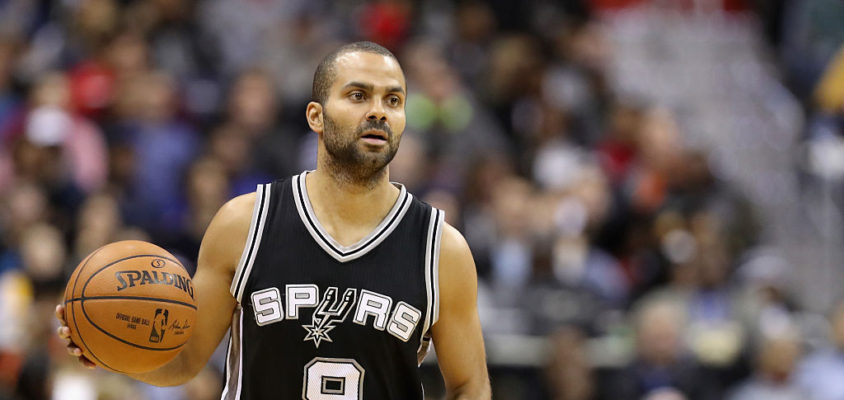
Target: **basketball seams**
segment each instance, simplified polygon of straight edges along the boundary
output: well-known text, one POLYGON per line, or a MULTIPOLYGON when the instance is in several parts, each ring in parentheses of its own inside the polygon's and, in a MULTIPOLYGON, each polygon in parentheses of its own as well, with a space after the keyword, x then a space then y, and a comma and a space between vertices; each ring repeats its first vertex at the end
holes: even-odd
MULTIPOLYGON (((77 335, 85 348, 89 351, 86 352, 95 359, 99 365, 103 366, 114 371, 123 372, 119 370, 114 368, 113 368, 100 359, 85 343, 82 335, 78 333, 78 329, 77 318, 74 312, 74 326, 76 329, 77 335)), ((84 310, 80 302, 79 306, 82 310, 83 314, 85 314, 85 319, 88 319, 87 315, 84 310)), ((73 305, 70 306, 73 307, 73 305)))
POLYGON ((103 333, 110 337, 123 343, 131 346, 137 348, 154 351, 170 351, 183 347, 186 341, 181 344, 177 346, 165 348, 156 348, 143 346, 132 343, 123 339, 112 334, 100 327, 93 321, 89 318, 87 313, 84 307, 80 301, 80 306, 82 309, 82 311, 89 323, 103 333))
MULTIPOLYGON (((96 360, 101 365, 107 368, 117 371, 119 371, 109 366, 97 357, 87 344, 82 336, 79 332, 76 313, 73 309, 74 304, 71 304, 71 313, 73 318, 74 330, 77 334, 81 345, 86 349, 88 354, 96 360)), ((71 297, 73 297, 82 271, 91 259, 101 250, 107 246, 102 246, 90 254, 84 261, 82 267, 73 272, 76 275, 71 293, 71 297)), ((67 311, 68 300, 66 298, 65 303, 65 310, 67 311)), ((80 301, 79 307, 83 309, 83 315, 84 313, 84 309, 80 301)), ((84 287, 83 292, 84 294, 84 287)))
POLYGON ((75 276, 74 283, 71 293, 71 297, 74 297, 76 289, 79 279, 81 272, 94 256, 101 250, 106 246, 102 246, 93 252, 87 257, 85 259, 81 268, 77 268, 74 272, 75 276))
POLYGON ((197 309, 195 305, 189 303, 176 300, 165 299, 153 297, 135 296, 95 296, 91 297, 85 297, 73 298, 66 301, 80 301, 80 303, 90 300, 130 300, 153 301, 182 305, 190 308, 197 309))

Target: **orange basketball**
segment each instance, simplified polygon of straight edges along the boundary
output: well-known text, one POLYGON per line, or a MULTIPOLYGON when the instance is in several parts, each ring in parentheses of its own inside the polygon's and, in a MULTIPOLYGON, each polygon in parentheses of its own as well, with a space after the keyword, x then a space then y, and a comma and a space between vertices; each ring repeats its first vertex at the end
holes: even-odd
POLYGON ((191 335, 196 316, 196 307, 191 279, 184 267, 170 254, 162 248, 147 242, 130 240, 112 243, 95 250, 78 265, 68 282, 65 294, 66 321, 70 328, 72 341, 82 349, 84 356, 103 368, 122 373, 137 373, 151 371, 173 359, 180 351, 191 335))

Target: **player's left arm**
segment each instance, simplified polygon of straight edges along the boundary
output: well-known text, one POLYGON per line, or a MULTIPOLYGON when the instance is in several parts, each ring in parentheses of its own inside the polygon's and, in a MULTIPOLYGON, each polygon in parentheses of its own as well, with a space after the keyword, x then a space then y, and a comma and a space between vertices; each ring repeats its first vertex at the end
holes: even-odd
POLYGON ((443 376, 448 399, 491 399, 490 385, 486 364, 484 346, 477 308, 477 277, 476 268, 468 245, 460 233, 454 228, 447 224, 443 230, 439 266, 440 311, 438 322, 432 326, 432 336, 439 366, 443 376))

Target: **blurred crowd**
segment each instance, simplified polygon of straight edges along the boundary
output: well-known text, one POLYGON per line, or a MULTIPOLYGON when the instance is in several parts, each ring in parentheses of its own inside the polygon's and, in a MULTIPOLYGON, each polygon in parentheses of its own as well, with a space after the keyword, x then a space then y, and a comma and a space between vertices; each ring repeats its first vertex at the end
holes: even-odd
MULTIPOLYGON (((822 316, 806 312, 788 284, 800 269, 759 237, 763 221, 741 190, 717 175, 707 150, 687 145, 672 105, 617 90, 609 70, 615 52, 602 16, 638 7, 671 7, 681 12, 735 13, 753 15, 787 84, 806 111, 805 145, 809 180, 840 183, 844 171, 844 3, 836 0, 788 1, 488 0, 381 0, 350 2, 323 0, 8 0, 0 2, 0 400, 82 399, 199 400, 218 398, 223 383, 219 353, 193 382, 179 388, 153 388, 107 372, 83 370, 64 350, 53 314, 71 270, 92 250, 119 239, 141 239, 163 246, 193 269, 204 228, 227 199, 254 190, 255 185, 315 167, 316 138, 303 119, 314 68, 324 54, 349 40, 372 40, 395 51, 408 80, 407 128, 390 176, 426 201, 446 211, 446 219, 466 236, 476 260, 480 282, 479 301, 496 399, 610 400, 830 400, 844 397, 844 302, 822 316)), ((425 364, 429 396, 438 396, 435 366, 425 364)))

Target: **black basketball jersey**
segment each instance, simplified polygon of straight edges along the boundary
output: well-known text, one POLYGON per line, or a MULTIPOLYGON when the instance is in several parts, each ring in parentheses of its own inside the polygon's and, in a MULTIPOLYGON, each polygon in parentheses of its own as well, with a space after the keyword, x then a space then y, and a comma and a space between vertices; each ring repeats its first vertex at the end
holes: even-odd
POLYGON ((402 187, 395 205, 372 233, 352 246, 342 246, 327 234, 315 217, 305 186, 305 174, 259 186, 247 243, 235 273, 230 290, 238 302, 232 321, 223 400, 296 399, 320 400, 325 399, 423 399, 418 367, 430 344, 430 327, 436 322, 438 314, 438 264, 443 212, 416 199, 402 187))

